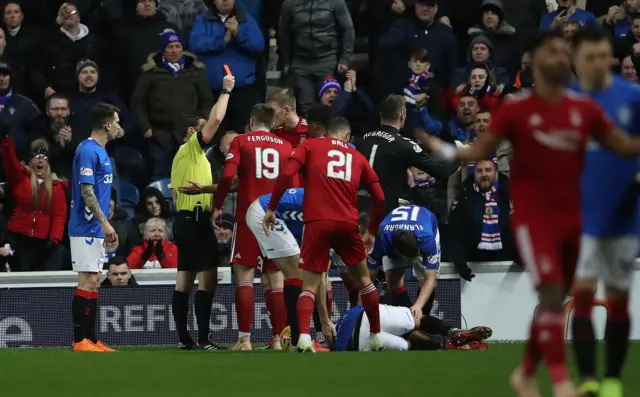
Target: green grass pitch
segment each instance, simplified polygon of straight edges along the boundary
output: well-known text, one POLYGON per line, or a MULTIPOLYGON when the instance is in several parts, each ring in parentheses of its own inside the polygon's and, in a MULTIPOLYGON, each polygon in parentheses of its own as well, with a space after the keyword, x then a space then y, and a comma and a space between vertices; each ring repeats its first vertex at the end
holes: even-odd
MULTIPOLYGON (((511 371, 518 363, 523 349, 523 344, 507 344, 493 343, 487 351, 478 352, 448 351, 407 352, 298 354, 278 352, 208 352, 202 351, 184 352, 174 348, 127 348, 117 353, 73 353, 66 349, 0 349, 0 396, 7 397, 103 397, 183 397, 187 396, 300 397, 407 397, 422 396, 445 397, 493 397, 514 396, 506 382, 511 371)), ((632 343, 623 380, 627 396, 640 395, 640 343, 632 343)), ((543 368, 539 376, 543 396, 550 396, 549 381, 543 368)), ((572 351, 566 350, 571 361, 572 351)), ((601 359, 604 351, 598 352, 601 359)))

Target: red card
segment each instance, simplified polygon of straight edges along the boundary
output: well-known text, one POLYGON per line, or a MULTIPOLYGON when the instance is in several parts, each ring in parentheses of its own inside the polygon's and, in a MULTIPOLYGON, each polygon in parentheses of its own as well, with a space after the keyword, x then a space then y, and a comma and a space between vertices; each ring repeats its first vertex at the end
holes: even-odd
POLYGON ((225 70, 227 75, 231 76, 232 74, 230 69, 228 65, 226 64, 223 65, 223 66, 225 70))

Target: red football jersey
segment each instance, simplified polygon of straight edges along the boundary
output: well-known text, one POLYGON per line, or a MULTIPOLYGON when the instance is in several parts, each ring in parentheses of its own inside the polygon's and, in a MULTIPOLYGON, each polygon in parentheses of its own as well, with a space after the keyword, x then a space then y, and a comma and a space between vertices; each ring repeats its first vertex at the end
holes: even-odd
POLYGON ((377 176, 364 156, 345 142, 337 139, 327 138, 311 138, 306 140, 289 156, 301 163, 304 167, 303 171, 305 192, 303 205, 304 219, 305 223, 316 220, 331 220, 358 224, 357 194, 360 183, 368 185, 379 180, 377 176))
POLYGON ((299 117, 299 121, 294 131, 286 131, 283 126, 277 128, 272 131, 275 135, 279 137, 288 141, 294 147, 292 148, 297 148, 300 144, 308 138, 308 126, 307 121, 304 117, 299 117))
POLYGON ((233 139, 225 162, 235 163, 238 167, 237 173, 238 177, 238 205, 236 211, 236 222, 245 222, 246 211, 253 202, 262 195, 271 193, 275 186, 276 180, 280 173, 293 149, 290 143, 277 137, 270 132, 264 131, 257 131, 240 135, 233 139))
POLYGON ((510 100, 506 100, 494 115, 491 124, 487 127, 487 131, 511 142, 513 147, 513 159, 511 165, 511 179, 510 190, 518 211, 532 212, 542 216, 549 212, 580 211, 580 183, 586 146, 590 136, 597 138, 614 128, 598 105, 586 97, 567 92, 559 103, 548 103, 532 92, 525 92, 510 100))

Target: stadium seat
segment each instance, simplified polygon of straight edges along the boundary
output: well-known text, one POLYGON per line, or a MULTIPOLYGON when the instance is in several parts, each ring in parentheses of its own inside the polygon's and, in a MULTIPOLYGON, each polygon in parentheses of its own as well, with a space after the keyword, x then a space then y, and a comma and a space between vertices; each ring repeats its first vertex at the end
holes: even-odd
POLYGON ((146 168, 144 160, 140 152, 128 146, 119 145, 114 148, 114 155, 120 176, 125 181, 130 182, 140 186, 139 182, 146 177, 146 168))
POLYGON ((167 179, 163 179, 155 181, 149 184, 148 187, 152 187, 157 189, 162 193, 166 200, 170 202, 173 200, 172 195, 172 193, 170 185, 170 179, 166 178, 167 179))
POLYGON ((122 180, 120 184, 120 190, 121 200, 123 207, 134 207, 138 204, 139 200, 139 192, 136 186, 126 181, 122 180))

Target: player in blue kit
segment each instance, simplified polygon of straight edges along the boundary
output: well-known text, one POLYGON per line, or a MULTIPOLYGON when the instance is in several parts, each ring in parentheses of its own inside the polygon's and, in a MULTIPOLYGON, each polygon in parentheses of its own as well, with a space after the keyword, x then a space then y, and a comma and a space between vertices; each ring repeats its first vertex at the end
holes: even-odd
POLYGON ((78 283, 72 302, 72 313, 74 333, 73 351, 94 352, 115 352, 97 339, 95 327, 96 323, 98 291, 105 257, 105 245, 113 245, 117 243, 117 236, 107 217, 109 210, 113 177, 112 166, 105 147, 108 142, 121 136, 123 132, 119 124, 118 109, 108 104, 97 104, 90 112, 92 131, 90 138, 83 140, 77 148, 73 162, 72 176, 71 209, 68 227, 73 270, 78 272, 78 283))
MULTIPOLYGON (((619 397, 623 395, 620 378, 621 370, 627 354, 630 323, 628 306, 630 285, 635 262, 640 244, 640 222, 638 208, 638 192, 636 176, 640 170, 637 157, 625 158, 604 149, 595 142, 589 142, 581 185, 581 197, 583 232, 581 247, 573 289, 573 320, 572 324, 573 344, 580 375, 583 381, 580 391, 585 396, 619 397), (596 345, 591 315, 598 278, 605 283, 608 310, 605 337, 607 348, 605 379, 598 385, 595 368, 596 345)), ((632 135, 640 135, 640 88, 635 84, 628 82, 610 72, 613 51, 606 31, 594 28, 579 30, 573 38, 572 49, 579 82, 575 89, 597 102, 616 126, 632 135)))

